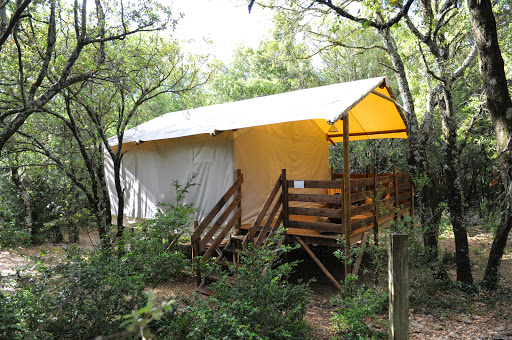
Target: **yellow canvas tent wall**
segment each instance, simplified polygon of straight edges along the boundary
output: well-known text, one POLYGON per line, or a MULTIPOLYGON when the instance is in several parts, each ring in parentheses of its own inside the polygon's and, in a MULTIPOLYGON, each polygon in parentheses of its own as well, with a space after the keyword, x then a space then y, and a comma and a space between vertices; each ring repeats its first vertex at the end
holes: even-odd
MULTIPOLYGON (((348 114, 350 121, 350 140, 382 138, 406 138, 407 128, 402 114, 396 105, 387 78, 376 78, 332 85, 224 104, 215 105, 166 114, 126 131, 123 145, 122 182, 125 189, 125 224, 130 225, 154 216, 158 202, 172 202, 175 196, 169 182, 176 179, 183 183, 195 172, 198 176, 195 181, 198 185, 191 189, 187 201, 195 204, 198 209, 196 219, 202 219, 233 182, 236 168, 242 169, 244 180, 242 200, 243 212, 242 221, 251 221, 258 212, 281 170, 287 168, 289 178, 306 179, 329 179, 328 145, 343 141, 343 125, 340 120, 348 114)), ((106 172, 113 213, 117 213, 117 201, 114 184, 112 162, 106 154, 106 172)), ((117 138, 111 138, 110 145, 116 146, 117 138)))

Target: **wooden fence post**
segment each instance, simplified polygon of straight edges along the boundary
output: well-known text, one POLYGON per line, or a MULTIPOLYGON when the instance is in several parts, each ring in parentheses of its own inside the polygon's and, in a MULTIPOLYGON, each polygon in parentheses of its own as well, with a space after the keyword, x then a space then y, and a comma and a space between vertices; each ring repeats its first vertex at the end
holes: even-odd
MULTIPOLYGON (((242 171, 241 169, 237 169, 236 172, 236 176, 235 181, 242 175, 242 171)), ((238 218, 237 225, 238 229, 240 229, 242 225, 242 215, 240 215, 239 220, 238 218)), ((242 207, 242 202, 240 199, 240 201, 237 205, 237 210, 240 210, 242 207)), ((240 196, 242 194, 241 190, 242 192, 241 184, 237 191, 237 192, 240 196)))
POLYGON ((374 209, 373 211, 375 219, 373 232, 374 230, 374 240, 375 246, 378 246, 379 242, 378 238, 379 230, 378 222, 380 217, 380 210, 379 212, 381 196, 377 197, 378 191, 378 173, 377 168, 375 165, 373 168, 373 176, 374 180, 373 189, 373 199, 374 209))
POLYGON ((391 233, 389 240, 389 253, 388 262, 389 284, 389 317, 390 327, 389 340, 397 340, 408 339, 409 331, 409 301, 408 297, 409 291, 408 268, 408 235, 404 233, 391 233))
POLYGON ((343 119, 343 165, 344 169, 343 184, 343 216, 342 223, 344 228, 345 240, 345 278, 348 278, 348 275, 351 274, 350 258, 351 238, 351 190, 350 167, 350 162, 349 157, 350 153, 349 144, 349 115, 348 112, 343 119))
POLYGON ((282 197, 283 203, 282 201, 283 207, 282 211, 283 215, 283 226, 285 229, 288 228, 289 215, 288 208, 289 204, 288 199, 288 188, 286 174, 286 169, 282 169, 282 176, 281 174, 282 184, 281 188, 282 192, 282 197))

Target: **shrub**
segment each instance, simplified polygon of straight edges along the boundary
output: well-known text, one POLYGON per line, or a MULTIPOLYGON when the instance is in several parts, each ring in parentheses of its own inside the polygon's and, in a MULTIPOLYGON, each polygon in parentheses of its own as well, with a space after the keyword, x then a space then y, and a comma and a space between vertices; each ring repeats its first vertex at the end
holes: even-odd
POLYGON ((273 243, 266 246, 256 247, 249 245, 248 249, 241 252, 243 265, 229 268, 233 273, 233 283, 228 283, 228 277, 225 273, 221 279, 210 286, 211 290, 215 292, 215 296, 205 300, 196 297, 193 302, 180 313, 169 319, 165 325, 160 324, 155 326, 167 331, 167 336, 172 339, 303 339, 308 337, 310 329, 304 319, 307 305, 310 300, 311 291, 307 284, 293 285, 284 280, 291 272, 296 263, 282 263, 279 256, 290 250, 290 246, 277 246, 273 243))
POLYGON ((157 284, 183 275, 189 267, 190 262, 185 255, 182 241, 187 228, 190 227, 192 220, 190 216, 196 211, 193 205, 184 203, 185 195, 193 184, 194 175, 184 186, 180 185, 178 181, 173 181, 172 184, 175 189, 177 204, 160 203, 155 218, 141 223, 137 232, 127 233, 127 243, 131 244, 129 251, 125 256, 126 260, 131 261, 138 268, 140 273, 144 276, 144 281, 149 284, 157 284))
POLYGON ((129 262, 114 256, 109 256, 102 253, 88 253, 75 248, 70 248, 67 255, 59 265, 52 267, 47 267, 41 262, 30 269, 34 276, 30 277, 25 286, 19 287, 15 293, 8 297, 18 320, 17 325, 22 329, 29 330, 37 339, 58 338, 68 338, 89 339, 101 334, 108 334, 117 332, 122 322, 122 316, 141 306, 145 303, 145 297, 143 293, 144 283, 141 276, 129 262))
POLYGON ((363 285, 357 288, 356 287, 357 276, 351 276, 345 280, 344 291, 333 300, 333 305, 337 307, 331 320, 336 328, 338 334, 345 339, 378 338, 385 338, 387 334, 374 330, 368 325, 368 321, 377 321, 377 315, 385 312, 388 298, 387 293, 380 288, 376 287, 370 289, 363 285))

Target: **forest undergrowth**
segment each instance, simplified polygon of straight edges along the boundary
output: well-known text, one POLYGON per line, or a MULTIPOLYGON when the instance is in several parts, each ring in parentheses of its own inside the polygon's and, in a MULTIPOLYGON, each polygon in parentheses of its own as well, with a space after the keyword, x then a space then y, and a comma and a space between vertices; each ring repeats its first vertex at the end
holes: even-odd
MULTIPOLYGON (((512 241, 508 244, 502 264, 500 287, 494 294, 475 287, 464 287, 455 282, 455 265, 452 232, 445 232, 441 236, 442 259, 453 281, 443 282, 434 280, 429 273, 420 267, 412 267, 410 298, 410 339, 417 339, 508 339, 512 337, 512 309, 509 304, 512 299, 512 241)), ((376 275, 377 271, 385 271, 385 236, 381 236, 381 248, 370 248, 365 254, 360 277, 343 287, 352 290, 351 294, 347 291, 340 294, 301 250, 293 250, 288 256, 293 260, 297 260, 297 270, 288 278, 292 282, 309 282, 311 293, 307 307, 303 311, 305 333, 301 335, 317 339, 348 338, 387 338, 387 305, 386 283, 382 276, 376 275), (382 261, 375 261, 380 256, 382 261)), ((30 270, 36 267, 38 262, 50 267, 59 267, 66 255, 67 244, 46 244, 29 247, 19 247, 9 250, 3 249, 0 254, 0 268, 2 275, 2 287, 4 294, 11 294, 33 279, 30 270)), ((140 290, 155 291, 155 305, 165 301, 174 300, 180 311, 197 303, 205 304, 208 298, 201 296, 194 298, 195 280, 189 271, 184 275, 171 281, 161 280, 140 290)), ((476 226, 470 229, 469 236, 470 251, 475 280, 481 279, 493 235, 487 229, 476 226)), ((82 233, 80 247, 92 250, 99 240, 95 232, 82 233)), ((342 264, 333 257, 325 259, 335 275, 341 279, 342 264)), ((182 333, 187 329, 186 316, 181 316, 182 333)), ((219 306, 202 306, 202 311, 208 310, 212 311, 219 306)), ((301 295, 307 298, 308 294, 305 290, 301 295)), ((156 335, 161 327, 153 330, 156 335)), ((233 306, 223 305, 227 310, 233 306)), ((172 338, 168 333, 165 338, 172 338)), ((205 313, 203 321, 208 318, 205 313)), ((187 322, 198 322, 190 319, 187 322)), ((284 335, 277 338, 288 338, 284 335)))

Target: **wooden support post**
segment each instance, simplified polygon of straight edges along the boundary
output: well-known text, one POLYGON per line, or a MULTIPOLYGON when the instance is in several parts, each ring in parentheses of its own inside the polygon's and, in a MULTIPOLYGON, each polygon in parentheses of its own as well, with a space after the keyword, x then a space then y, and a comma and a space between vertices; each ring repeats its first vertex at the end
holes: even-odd
POLYGON ((283 201, 282 199, 283 208, 282 206, 283 216, 283 226, 285 229, 288 228, 288 223, 289 219, 288 208, 289 203, 288 200, 288 186, 286 178, 286 169, 282 169, 282 173, 281 177, 282 183, 281 189, 282 191, 282 195, 283 201))
POLYGON ((394 177, 394 184, 393 184, 395 188, 395 223, 398 219, 399 203, 398 198, 399 194, 398 187, 398 171, 396 166, 393 167, 394 177))
MULTIPOLYGON (((197 287, 200 287, 202 279, 201 278, 201 273, 199 267, 199 265, 195 259, 195 257, 199 256, 200 255, 199 250, 199 244, 201 240, 200 236, 197 240, 193 241, 192 242, 191 247, 192 245, 192 262, 194 266, 194 270, 196 275, 196 283, 197 287)), ((198 221, 194 219, 194 229, 195 231, 198 227, 198 221)))
POLYGON ((404 233, 391 233, 389 241, 388 272, 389 274, 389 302, 390 340, 397 340, 408 339, 409 329, 409 302, 408 297, 409 291, 408 268, 408 235, 404 233))
POLYGON ((304 241, 299 237, 295 235, 295 238, 298 242, 306 251, 314 261, 324 273, 331 282, 342 292, 342 288, 340 284, 332 275, 322 263, 314 254, 304 241))
POLYGON ((351 272, 349 262, 350 258, 350 251, 351 227, 350 200, 351 196, 350 177, 350 162, 349 156, 350 152, 349 145, 349 114, 348 111, 343 120, 343 157, 344 171, 343 186, 344 184, 343 193, 343 218, 342 220, 344 228, 345 234, 345 277, 346 279, 351 272))
MULTIPOLYGON (((365 178, 367 178, 368 180, 369 176, 369 167, 367 164, 365 174, 365 178)), ((370 190, 370 186, 366 185, 368 186, 365 186, 365 191, 366 191, 370 190)))
POLYGON ((373 190, 374 216, 375 220, 374 225, 374 240, 375 246, 378 246, 378 240, 379 228, 378 224, 380 212, 379 211, 380 206, 379 208, 380 203, 379 202, 381 198, 377 197, 378 191, 378 183, 377 179, 378 175, 376 166, 374 166, 373 169, 373 175, 374 181, 373 190))
MULTIPOLYGON (((242 225, 242 215, 240 215, 240 217, 237 222, 237 228, 240 229, 242 225)), ((236 172, 236 177, 235 181, 240 177, 242 173, 241 169, 237 169, 236 172)), ((240 201, 237 205, 237 210, 241 210, 242 208, 242 202, 240 199, 240 201)), ((241 197, 241 184, 239 188, 238 188, 237 192, 241 197)))

